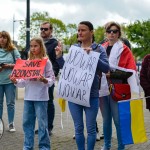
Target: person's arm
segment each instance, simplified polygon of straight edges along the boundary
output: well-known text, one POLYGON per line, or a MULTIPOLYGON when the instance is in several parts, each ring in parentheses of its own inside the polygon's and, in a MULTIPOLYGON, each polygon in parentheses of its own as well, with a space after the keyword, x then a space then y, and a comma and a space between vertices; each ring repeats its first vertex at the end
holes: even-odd
MULTIPOLYGON (((150 71, 150 70, 148 70, 150 67, 150 66, 148 66, 150 63, 150 55, 147 55, 144 59, 142 63, 142 65, 140 73, 140 84, 145 92, 147 89, 150 89, 150 81, 149 83, 150 80, 149 81, 148 78, 148 71, 150 71)), ((149 80, 150 78, 150 77, 149 75, 149 80)))
POLYGON ((56 59, 56 60, 60 68, 61 69, 62 69, 65 62, 64 58, 63 57, 63 56, 60 57, 56 59))
POLYGON ((65 61, 63 57, 63 47, 60 41, 59 43, 58 41, 58 45, 55 49, 56 56, 56 60, 58 64, 60 69, 62 69, 65 62, 65 61))
POLYGON ((14 50, 11 52, 10 52, 12 56, 14 63, 5 63, 1 65, 2 69, 13 69, 15 65, 16 60, 19 58, 20 58, 20 54, 18 50, 16 49, 14 50))
POLYGON ((100 47, 100 56, 98 61, 97 68, 98 70, 104 73, 108 73, 108 72, 110 69, 107 55, 104 48, 101 46, 100 47))
MULTIPOLYGON (((44 79, 46 84, 50 87, 55 83, 55 78, 54 71, 53 71, 51 62, 48 60, 46 65, 45 74, 45 75, 44 79)), ((43 82, 44 82, 44 81, 43 80, 43 82)))
POLYGON ((14 57, 15 61, 19 58, 21 58, 21 56, 18 50, 16 49, 12 52, 14 53, 14 57))
POLYGON ((130 72, 127 72, 120 70, 116 69, 115 71, 110 71, 110 78, 113 79, 122 79, 120 80, 124 79, 126 80, 134 73, 130 72))
POLYGON ((25 87, 26 80, 22 79, 17 79, 14 77, 13 77, 10 75, 9 77, 12 82, 13 84, 14 82, 14 85, 21 88, 25 87))
POLYGON ((15 64, 4 64, 0 67, 3 69, 10 69, 14 68, 15 64))

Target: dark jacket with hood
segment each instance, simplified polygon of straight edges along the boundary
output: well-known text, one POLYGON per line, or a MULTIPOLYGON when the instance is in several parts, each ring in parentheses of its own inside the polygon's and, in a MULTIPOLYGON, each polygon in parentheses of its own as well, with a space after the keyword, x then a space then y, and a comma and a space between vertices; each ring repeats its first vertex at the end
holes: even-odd
POLYGON ((52 64, 54 73, 56 77, 58 74, 60 69, 62 69, 64 62, 64 61, 63 57, 57 58, 56 57, 55 49, 58 44, 58 41, 54 38, 53 37, 51 38, 46 41, 44 41, 47 51, 47 54, 52 64))
MULTIPOLYGON (((150 96, 150 54, 149 54, 145 56, 143 61, 142 63, 142 67, 140 73, 140 83, 144 91, 145 97, 146 97, 150 96)), ((150 97, 148 98, 146 98, 146 108, 150 110, 150 97)))

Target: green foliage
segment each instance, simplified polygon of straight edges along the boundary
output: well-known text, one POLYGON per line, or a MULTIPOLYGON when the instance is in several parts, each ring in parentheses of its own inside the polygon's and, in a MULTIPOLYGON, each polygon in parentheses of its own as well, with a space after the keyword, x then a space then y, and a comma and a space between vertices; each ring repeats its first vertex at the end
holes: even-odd
POLYGON ((65 36, 63 40, 65 45, 71 45, 77 42, 77 25, 75 24, 68 24, 66 27, 67 31, 66 29, 66 33, 65 36))
POLYGON ((100 42, 105 38, 104 33, 105 32, 104 27, 99 26, 97 29, 96 28, 94 34, 95 38, 95 42, 98 43, 100 42))
POLYGON ((150 53, 150 20, 144 21, 140 21, 138 20, 136 21, 132 24, 128 25, 126 29, 126 33, 129 39, 132 43, 136 44, 136 48, 133 49, 133 54, 134 52, 135 56, 141 59, 147 54, 150 53))
POLYGON ((50 18, 50 22, 52 23, 53 27, 53 36, 57 38, 59 40, 63 40, 64 36, 64 35, 66 32, 66 26, 61 20, 53 18, 50 18))

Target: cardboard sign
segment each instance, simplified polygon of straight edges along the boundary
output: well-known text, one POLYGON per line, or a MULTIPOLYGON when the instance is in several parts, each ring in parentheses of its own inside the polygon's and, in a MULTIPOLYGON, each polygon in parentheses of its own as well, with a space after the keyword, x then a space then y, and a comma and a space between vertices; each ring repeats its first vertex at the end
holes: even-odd
POLYGON ((58 85, 58 89, 57 91, 58 97, 64 98, 64 99, 72 102, 77 104, 85 106, 90 107, 89 98, 90 100, 90 94, 91 88, 95 74, 100 53, 99 53, 92 51, 88 54, 82 48, 75 46, 71 46, 63 68, 61 72, 61 74, 58 85))
POLYGON ((40 74, 43 74, 45 66, 47 62, 47 59, 37 60, 39 59, 35 60, 25 60, 17 59, 15 66, 11 74, 11 76, 20 79, 18 78, 29 79, 36 78, 40 76, 40 74))

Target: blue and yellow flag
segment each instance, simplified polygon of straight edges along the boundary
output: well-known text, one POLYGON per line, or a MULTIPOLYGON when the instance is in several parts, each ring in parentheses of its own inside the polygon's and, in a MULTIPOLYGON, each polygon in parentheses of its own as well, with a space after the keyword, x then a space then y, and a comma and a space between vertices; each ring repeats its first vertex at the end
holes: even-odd
POLYGON ((120 126, 122 141, 124 145, 133 144, 142 143, 147 141, 147 137, 145 128, 144 119, 143 107, 143 103, 142 99, 138 99, 134 100, 122 101, 118 102, 119 112, 120 126))

